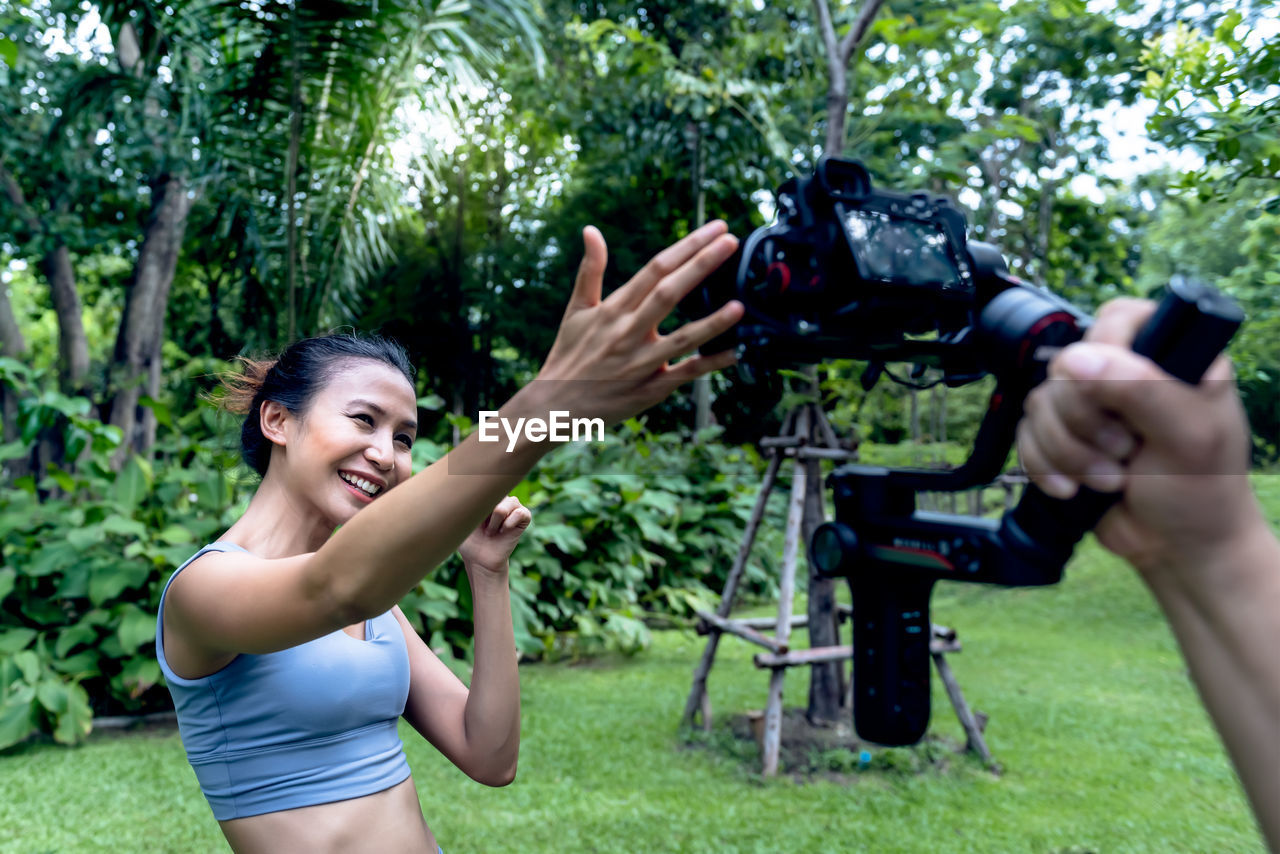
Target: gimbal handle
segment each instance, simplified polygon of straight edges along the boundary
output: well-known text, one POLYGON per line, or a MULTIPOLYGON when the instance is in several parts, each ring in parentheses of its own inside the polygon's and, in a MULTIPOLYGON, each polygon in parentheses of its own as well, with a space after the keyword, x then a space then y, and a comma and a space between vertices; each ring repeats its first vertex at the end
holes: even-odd
MULTIPOLYGON (((1133 351, 1149 358, 1171 375, 1187 383, 1196 384, 1242 323, 1244 316, 1238 304, 1215 289, 1177 275, 1169 284, 1168 292, 1152 317, 1140 330, 1133 344, 1133 351)), ((1103 493, 1084 486, 1072 499, 1053 499, 1033 484, 1028 484, 1017 506, 1002 519, 1001 535, 1012 548, 1048 557, 1059 566, 1066 563, 1077 544, 1121 497, 1121 493, 1103 493)))

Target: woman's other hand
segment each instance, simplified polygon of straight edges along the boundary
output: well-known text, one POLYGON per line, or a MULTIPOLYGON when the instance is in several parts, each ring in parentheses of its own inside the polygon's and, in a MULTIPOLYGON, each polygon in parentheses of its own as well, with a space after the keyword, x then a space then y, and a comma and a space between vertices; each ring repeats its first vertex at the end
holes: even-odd
POLYGON ((508 560, 521 536, 531 523, 531 513, 516 497, 509 495, 504 498, 459 547, 459 552, 467 569, 502 574, 508 572, 508 560))

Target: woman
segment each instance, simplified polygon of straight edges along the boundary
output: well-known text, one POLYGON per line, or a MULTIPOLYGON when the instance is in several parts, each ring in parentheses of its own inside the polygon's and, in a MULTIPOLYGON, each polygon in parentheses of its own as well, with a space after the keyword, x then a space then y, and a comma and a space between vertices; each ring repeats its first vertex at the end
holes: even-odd
MULTIPOLYGON (((156 649, 178 711, 184 746, 220 826, 236 852, 436 852, 438 844, 423 819, 395 727, 400 715, 468 775, 488 785, 505 785, 515 777, 519 740, 519 689, 508 593, 507 558, 531 516, 508 492, 552 446, 523 437, 513 446, 467 439, 443 459, 411 477, 409 449, 414 437, 416 404, 409 366, 395 346, 346 336, 294 344, 275 365, 251 367, 231 399, 248 402, 241 446, 263 479, 244 515, 219 539, 178 568, 162 596, 156 649), (469 690, 450 673, 408 625, 395 602, 456 549, 460 550, 474 597, 474 673, 469 690)), ((597 229, 584 230, 585 256, 556 339, 539 376, 500 409, 500 418, 548 418, 553 410, 615 423, 657 403, 682 383, 732 363, 732 353, 677 359, 730 328, 742 315, 738 302, 664 336, 656 329, 682 297, 733 253, 737 241, 716 221, 666 249, 605 300, 600 293, 607 249, 597 229)))

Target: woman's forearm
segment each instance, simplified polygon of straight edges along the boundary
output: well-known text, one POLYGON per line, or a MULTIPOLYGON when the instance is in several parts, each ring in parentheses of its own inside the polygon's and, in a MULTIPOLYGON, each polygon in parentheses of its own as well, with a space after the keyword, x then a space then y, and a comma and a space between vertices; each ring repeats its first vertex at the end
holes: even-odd
MULTIPOLYGON (((391 490, 360 511, 314 554, 316 580, 347 614, 346 622, 353 622, 385 612, 396 604, 424 575, 448 558, 493 508, 525 476, 552 445, 522 440, 508 453, 506 442, 482 443, 475 432, 443 458, 391 490)), ((536 382, 517 393, 501 410, 502 417, 546 417, 552 405, 536 382)))
POLYGON ((517 657, 511 613, 508 575, 467 567, 473 595, 474 641, 472 678, 464 715, 464 732, 468 750, 474 764, 473 777, 491 785, 504 785, 514 778, 519 749, 520 725, 520 692, 517 657))
POLYGON ((1211 564, 1168 571, 1146 573, 1146 579, 1165 612, 1204 703, 1232 759, 1270 848, 1280 852, 1280 651, 1280 545, 1262 523, 1211 564))

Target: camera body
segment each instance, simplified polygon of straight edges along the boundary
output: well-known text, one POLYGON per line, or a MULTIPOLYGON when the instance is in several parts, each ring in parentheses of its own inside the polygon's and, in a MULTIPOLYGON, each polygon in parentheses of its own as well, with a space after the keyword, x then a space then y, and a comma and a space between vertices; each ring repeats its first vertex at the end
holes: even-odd
POLYGON ((828 157, 821 160, 812 175, 794 177, 778 189, 778 223, 755 230, 744 241, 732 270, 732 284, 721 279, 705 293, 709 309, 734 297, 745 305, 744 317, 733 332, 707 346, 707 352, 734 345, 749 373, 784 365, 807 364, 829 358, 855 358, 877 363, 906 362, 943 368, 953 384, 969 380, 979 368, 970 335, 975 325, 975 311, 1011 284, 1003 258, 996 247, 967 239, 965 217, 948 198, 923 192, 902 193, 874 188, 868 171, 857 161, 828 157))
MULTIPOLYGON (((1027 393, 1045 378, 1048 360, 1062 347, 1082 338, 1091 315, 1057 296, 1011 276, 997 247, 967 239, 965 218, 947 199, 925 193, 906 194, 874 189, 865 167, 854 161, 824 157, 812 175, 794 178, 778 189, 779 221, 749 234, 728 273, 707 283, 701 294, 708 312, 735 298, 745 305, 744 317, 734 329, 703 347, 707 353, 737 347, 740 371, 749 376, 775 368, 846 357, 870 362, 863 386, 869 388, 889 361, 939 368, 946 383, 958 386, 992 374, 997 383, 965 464, 950 470, 899 469, 853 464, 840 467, 830 476, 836 518, 817 527, 809 547, 810 564, 821 575, 847 577, 852 592, 854 724, 862 739, 888 745, 913 744, 923 736, 930 716, 929 600, 938 579, 1011 586, 1056 584, 1075 546, 1118 498, 1084 489, 1070 501, 1053 500, 1033 485, 1026 488, 1017 505, 998 519, 917 510, 917 493, 959 491, 993 482, 1008 459, 1027 393)), ((1175 277, 1163 302, 1134 342, 1134 349, 1186 382, 1195 383, 1244 320, 1238 306, 1207 286, 1175 277)))

